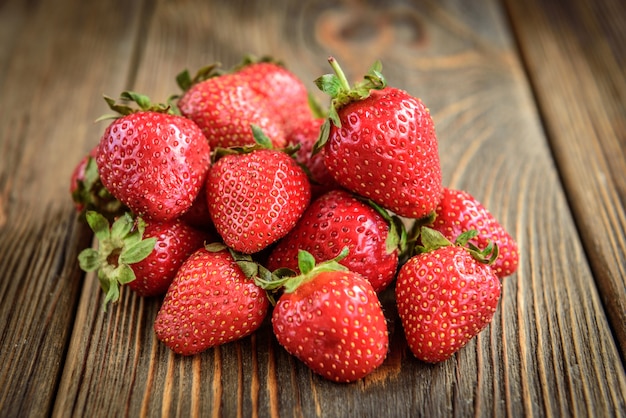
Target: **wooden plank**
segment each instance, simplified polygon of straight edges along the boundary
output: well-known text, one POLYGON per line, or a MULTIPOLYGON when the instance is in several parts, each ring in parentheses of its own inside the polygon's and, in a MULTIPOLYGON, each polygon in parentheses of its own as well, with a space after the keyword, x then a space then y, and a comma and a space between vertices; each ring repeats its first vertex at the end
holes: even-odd
POLYGON ((604 0, 597 2, 576 1, 570 2, 547 1, 507 2, 523 56, 543 115, 548 135, 582 240, 623 357, 626 358, 626 206, 626 72, 626 28, 624 24, 626 5, 620 0, 604 0))
POLYGON ((10 0, 0 3, 0 90, 0 212, 0 347, 0 416, 45 416, 50 414, 64 362, 82 281, 76 261, 77 251, 90 243, 90 236, 82 225, 77 224, 68 191, 70 174, 74 166, 97 140, 99 128, 91 122, 105 110, 104 101, 96 100, 106 84, 122 87, 127 82, 128 58, 132 52, 137 6, 127 5, 116 14, 114 5, 82 1, 28 2, 10 0))
POLYGON ((525 75, 499 5, 494 2, 422 2, 410 5, 399 2, 381 8, 369 3, 330 3, 274 1, 157 2, 133 88, 161 100, 175 90, 174 75, 185 66, 193 69, 216 60, 230 66, 244 53, 274 54, 310 85, 314 78, 329 71, 325 59, 334 54, 353 78, 359 77, 376 57, 382 59, 389 82, 421 97, 431 107, 439 135, 445 183, 468 190, 488 206, 520 242, 522 253, 519 273, 504 280, 502 301, 491 326, 448 362, 432 366, 416 361, 409 353, 389 294, 385 302, 393 346, 383 367, 365 380, 351 385, 337 385, 316 377, 278 346, 267 324, 253 337, 219 347, 189 359, 173 355, 153 337, 152 326, 159 300, 141 300, 125 290, 120 304, 103 313, 98 309, 102 297, 94 280, 84 288, 77 314, 77 328, 73 334, 53 416, 125 415, 228 416, 345 416, 378 417, 382 412, 390 416, 617 415, 625 412, 626 381, 619 356, 548 147, 525 75))

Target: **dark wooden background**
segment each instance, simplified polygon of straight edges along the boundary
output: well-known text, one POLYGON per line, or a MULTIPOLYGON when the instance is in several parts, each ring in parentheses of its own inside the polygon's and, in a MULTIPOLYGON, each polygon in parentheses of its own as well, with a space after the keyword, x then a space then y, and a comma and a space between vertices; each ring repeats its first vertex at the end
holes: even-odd
POLYGON ((586 416, 626 416, 626 157, 626 7, 621 0, 346 1, 56 0, 0 0, 0 416, 115 417, 160 416, 289 417, 586 416), (501 302, 491 326, 449 361, 435 366, 419 362, 409 354, 391 299, 385 301, 393 346, 384 366, 363 381, 339 386, 317 377, 278 346, 267 325, 252 337, 186 359, 174 355, 156 340, 151 326, 159 305, 158 299, 141 299, 125 290, 120 303, 103 314, 97 279, 80 271, 75 256, 92 241, 87 228, 76 220, 67 188, 74 164, 98 142, 105 124, 92 122, 107 110, 101 94, 115 96, 125 89, 138 90, 161 102, 177 90, 173 77, 184 68, 194 69, 217 60, 229 67, 247 53, 281 58, 322 99, 311 81, 329 70, 327 56, 336 56, 352 80, 360 77, 375 59, 381 59, 389 82, 421 98, 431 109, 439 137, 444 183, 468 190, 484 203, 517 239, 522 251, 519 272, 504 281, 501 302))

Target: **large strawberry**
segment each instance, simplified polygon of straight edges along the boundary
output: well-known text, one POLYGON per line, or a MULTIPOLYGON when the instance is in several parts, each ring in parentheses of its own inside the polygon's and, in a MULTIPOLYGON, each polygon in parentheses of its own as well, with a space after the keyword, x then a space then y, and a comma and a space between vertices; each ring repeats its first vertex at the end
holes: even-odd
POLYGON ((494 259, 462 246, 471 235, 462 236, 457 246, 451 243, 435 230, 422 227, 422 240, 424 247, 421 253, 410 258, 401 268, 398 275, 395 292, 398 311, 410 350, 417 358, 426 362, 434 363, 446 360, 463 347, 490 323, 496 310, 501 290, 501 284, 493 269, 487 264, 494 259))
POLYGON ((257 146, 247 147, 223 156, 216 161, 210 169, 206 184, 207 202, 214 226, 226 245, 239 252, 249 254, 259 252, 286 235, 294 226, 310 202, 310 184, 306 174, 290 155, 280 150, 272 149, 268 139, 256 128, 256 136, 261 143, 257 146))
POLYGON ((117 105, 113 99, 106 98, 111 108, 123 115, 114 120, 106 129, 100 141, 97 152, 97 165, 101 181, 108 191, 125 204, 136 214, 151 220, 164 221, 175 219, 190 208, 203 183, 210 164, 210 150, 207 140, 194 122, 184 117, 168 113, 168 107, 150 104, 147 97, 129 92, 123 92, 122 99, 135 101, 139 106, 138 110, 122 105, 117 105))
POLYGON ((243 273, 232 254, 226 249, 215 251, 202 248, 192 254, 180 268, 166 295, 155 321, 154 328, 158 339, 176 353, 183 355, 191 355, 199 353, 217 345, 224 344, 245 337, 258 329, 267 314, 269 302, 265 292, 243 273))
POLYGON ((163 295, 172 281, 178 269, 191 253, 202 246, 205 240, 214 240, 207 232, 197 230, 178 220, 165 222, 145 221, 140 218, 133 218, 128 212, 116 219, 111 226, 106 218, 97 212, 87 211, 86 219, 95 234, 98 244, 97 248, 88 248, 79 253, 79 264, 84 271, 96 271, 102 287, 106 294, 104 305, 118 300, 120 286, 126 285, 141 297, 163 295))
POLYGON ((298 250, 304 250, 312 254, 316 260, 322 261, 335 259, 344 247, 348 247, 350 253, 339 262, 352 271, 358 273, 370 281, 375 291, 379 292, 388 286, 395 276, 402 242, 402 224, 381 209, 371 205, 344 190, 334 190, 323 195, 312 202, 294 228, 272 250, 268 258, 267 266, 271 271, 283 267, 298 271, 298 250))
POLYGON ((338 382, 352 382, 365 377, 382 364, 387 354, 389 344, 386 320, 376 293, 369 282, 357 273, 351 272, 333 260, 315 266, 315 259, 305 251, 301 251, 300 260, 301 275, 283 281, 284 290, 272 312, 272 326, 278 342, 291 354, 298 358, 316 373, 327 379, 338 382))
POLYGON ((221 73, 214 71, 211 66, 198 71, 197 75, 192 79, 186 71, 178 75, 178 82, 184 92, 178 100, 177 105, 181 113, 195 122, 202 130, 212 148, 242 146, 254 144, 254 138, 250 129, 250 125, 257 125, 270 137, 274 146, 281 148, 287 145, 281 119, 273 113, 273 109, 268 104, 267 98, 259 94, 250 86, 245 77, 236 73, 221 73))
POLYGON ((318 87, 332 97, 328 123, 322 131, 317 148, 325 147, 325 163, 337 182, 346 188, 370 199, 399 215, 412 218, 422 218, 434 211, 438 202, 442 188, 438 144, 433 123, 429 111, 419 99, 398 88, 388 87, 384 78, 380 72, 381 66, 379 62, 372 66, 364 81, 351 88, 337 62, 331 57, 329 61, 336 74, 323 75, 315 81, 318 87))
POLYGON ((471 230, 478 230, 478 235, 470 241, 479 248, 486 248, 490 242, 498 245, 499 255, 492 267, 498 276, 502 278, 512 274, 516 271, 519 259, 519 253, 517 243, 492 214, 476 199, 466 191, 444 188, 441 199, 436 209, 436 216, 432 228, 440 232, 449 240, 453 240, 464 232, 471 230))

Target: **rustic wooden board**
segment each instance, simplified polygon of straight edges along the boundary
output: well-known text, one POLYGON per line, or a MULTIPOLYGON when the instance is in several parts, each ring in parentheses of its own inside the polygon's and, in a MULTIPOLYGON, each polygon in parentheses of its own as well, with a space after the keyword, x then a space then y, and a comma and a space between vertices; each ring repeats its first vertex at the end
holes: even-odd
MULTIPOLYGON (((624 266, 606 257, 607 275, 590 259, 577 230, 585 189, 561 179, 576 179, 564 165, 576 163, 584 152, 603 162, 593 146, 616 146, 599 138, 569 154, 552 155, 555 142, 568 140, 542 128, 564 122, 544 104, 536 108, 535 78, 530 85, 504 10, 497 1, 369 2, 207 1, 81 2, 77 0, 26 2, 10 0, 0 4, 0 243, 0 416, 362 416, 615 416, 626 414, 626 377, 607 318, 613 306, 600 296, 624 266), (312 79, 329 70, 326 57, 334 54, 354 80, 376 59, 382 59, 389 82, 422 98, 431 108, 440 140, 444 178, 447 185, 467 189, 484 203, 517 238, 522 249, 520 271, 505 280, 500 306, 490 327, 448 362, 432 366, 415 360, 407 349, 389 291, 384 296, 392 343, 389 357, 380 369, 360 383, 339 386, 319 378, 278 346, 267 323, 252 337, 186 359, 175 355, 157 341, 151 328, 160 300, 142 299, 124 290, 120 303, 103 313, 101 292, 93 275, 81 276, 75 261, 77 252, 90 242, 84 227, 75 222, 66 187, 74 163, 96 143, 104 127, 91 122, 106 110, 100 94, 114 95, 130 87, 161 101, 177 90, 173 77, 184 67, 192 69, 216 60, 232 66, 245 53, 276 55, 313 88, 312 79)), ((612 210, 621 206, 611 197, 596 204, 615 231, 610 249, 618 251, 624 236, 612 210)), ((513 5, 512 20, 531 14, 541 44, 550 45, 549 22, 513 5)), ((607 197, 623 189, 620 180, 605 173, 612 182, 607 197)), ((514 26, 522 42, 534 42, 520 24, 514 26)), ((532 74, 541 74, 537 64, 528 66, 532 74)), ((590 113, 587 117, 603 121, 601 114, 590 113)), ((574 115, 590 110, 581 106, 574 115)), ((557 65, 560 74, 570 70, 557 65)), ((619 114, 618 100, 612 114, 619 114)))
POLYGON ((122 88, 127 81, 128 65, 139 8, 129 4, 115 13, 115 4, 93 3, 69 0, 62 2, 27 2, 10 0, 0 4, 0 207, 0 385, 0 416, 46 416, 51 411, 64 362, 82 282, 82 275, 76 263, 77 251, 91 242, 85 227, 76 223, 71 202, 68 198, 69 177, 74 165, 87 152, 99 130, 92 121, 107 108, 100 98, 104 84, 122 88))
POLYGON ((565 3, 554 1, 507 2, 520 40, 520 49, 527 63, 530 79, 535 88, 539 107, 544 115, 547 134, 567 192, 575 219, 604 304, 620 347, 622 358, 626 358, 626 109, 626 28, 624 21, 626 6, 622 0, 609 0, 598 2, 577 1, 565 3))

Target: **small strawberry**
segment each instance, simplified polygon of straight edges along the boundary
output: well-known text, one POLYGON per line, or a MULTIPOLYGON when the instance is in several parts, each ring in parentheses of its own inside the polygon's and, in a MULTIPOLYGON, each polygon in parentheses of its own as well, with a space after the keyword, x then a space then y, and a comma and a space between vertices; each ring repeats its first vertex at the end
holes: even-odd
MULTIPOLYGON (((298 358, 313 371, 327 379, 337 382, 352 382, 365 377, 382 364, 387 354, 389 344, 387 326, 380 302, 376 293, 368 281, 357 273, 351 272, 333 260, 315 266, 314 257, 302 250, 299 262, 302 275, 284 279, 281 283, 284 290, 272 312, 272 324, 274 333, 279 343, 291 354, 298 358)), ((271 281, 269 286, 277 284, 271 281)), ((345 256, 345 250, 340 256, 345 256)))
POLYGON ((265 292, 243 273, 232 254, 226 249, 215 251, 202 248, 192 254, 180 268, 166 295, 155 321, 154 328, 158 339, 176 353, 183 355, 194 355, 214 346, 234 341, 250 334, 260 327, 268 312, 269 302, 265 292))
POLYGON ((488 210, 482 204, 466 191, 444 188, 442 197, 436 209, 436 216, 432 228, 440 232, 447 238, 451 240, 469 230, 478 230, 478 235, 469 242, 480 248, 485 248, 491 242, 498 245, 499 255, 492 267, 500 279, 510 275, 516 271, 519 259, 519 253, 517 243, 488 210))
POLYGON ((98 242, 98 248, 85 248, 78 256, 80 268, 87 272, 96 271, 102 288, 106 295, 103 306, 105 310, 108 302, 116 302, 119 298, 119 287, 136 280, 136 274, 131 266, 143 260, 151 254, 157 242, 157 237, 144 238, 145 222, 142 218, 133 218, 129 213, 125 213, 111 224, 104 216, 94 211, 88 211, 86 215, 86 220, 93 231, 98 242))
POLYGON ((412 352, 417 358, 426 362, 434 363, 446 360, 463 347, 490 323, 495 312, 501 291, 501 284, 495 273, 488 264, 497 254, 496 250, 490 260, 484 259, 485 255, 461 246, 472 235, 468 234, 459 238, 458 245, 453 245, 439 233, 424 226, 422 232, 423 252, 410 258, 401 268, 398 275, 395 292, 397 307, 407 341, 412 352))
POLYGON ((342 265, 368 279, 376 292, 380 292, 389 285, 395 276, 397 270, 403 229, 400 220, 389 216, 386 212, 367 203, 343 190, 334 190, 323 195, 312 202, 294 228, 272 249, 267 262, 268 269, 273 270, 283 267, 298 271, 298 250, 304 250, 312 254, 316 260, 324 261, 335 258, 345 246, 349 248, 349 254, 340 261, 342 265))
POLYGON ((347 189, 370 199, 401 216, 412 218, 421 218, 429 215, 436 208, 442 188, 438 144, 433 123, 429 111, 420 100, 402 90, 387 86, 378 61, 370 70, 364 80, 351 88, 337 62, 331 57, 329 61, 336 74, 328 74, 317 79, 316 83, 321 90, 329 94, 332 98, 328 121, 321 134, 316 149, 325 148, 325 163, 337 182, 347 189))
POLYGON ((292 229, 310 202, 310 184, 306 174, 293 158, 283 151, 272 149, 268 138, 255 126, 255 135, 260 143, 256 146, 242 149, 219 158, 210 169, 206 185, 208 207, 214 226, 226 245, 239 252, 249 254, 259 252, 284 236, 292 229))
POLYGON ((156 241, 153 251, 144 259, 130 266, 136 274, 136 279, 128 283, 128 287, 139 295, 145 297, 165 294, 169 286, 173 280, 179 268, 183 263, 193 252, 202 247, 205 242, 213 242, 215 238, 205 232, 194 228, 181 221, 180 218, 172 221, 162 222, 147 222, 144 233, 143 239, 154 237, 156 241))
POLYGON ((294 156, 297 162, 307 169, 311 182, 312 196, 319 196, 329 191, 336 189, 340 187, 328 170, 324 162, 324 149, 320 150, 320 152, 313 154, 313 148, 319 136, 320 129, 325 120, 321 118, 308 118, 301 121, 297 128, 293 130, 289 140, 290 145, 300 145, 294 156))
POLYGON ((70 180, 70 191, 76 211, 83 217, 86 212, 91 210, 95 210, 104 215, 106 218, 111 220, 121 215, 129 209, 113 196, 103 185, 100 179, 95 158, 97 151, 97 147, 94 147, 89 154, 83 157, 73 170, 70 180))
POLYGON ((280 148, 287 145, 281 119, 275 115, 269 106, 266 98, 258 94, 248 83, 246 78, 236 73, 216 73, 211 66, 200 70, 192 80, 188 72, 184 71, 178 77, 178 83, 184 92, 178 100, 177 105, 183 115, 194 121, 201 129, 208 141, 211 148, 241 146, 254 144, 254 138, 250 130, 250 125, 257 125, 270 137, 274 146, 280 148))
POLYGON ((126 285, 141 297, 155 296, 164 294, 171 283, 178 269, 191 253, 202 246, 206 240, 213 240, 209 234, 195 229, 178 220, 163 222, 145 221, 140 218, 134 218, 127 212, 110 225, 103 215, 93 211, 88 211, 85 218, 94 232, 98 242, 98 249, 88 248, 79 253, 79 264, 84 271, 97 271, 101 285, 106 294, 104 305, 118 300, 120 286, 126 285))
POLYGON ((122 114, 107 127, 99 143, 97 154, 97 162, 100 178, 107 190, 126 205, 136 214, 155 221, 166 221, 176 218, 190 208, 204 181, 210 162, 210 149, 206 139, 196 124, 187 118, 168 113, 168 107, 151 105, 147 97, 130 92, 123 92, 122 99, 135 101, 141 107, 137 111, 127 106, 117 105, 113 99, 105 98, 112 109, 122 114))
POLYGON ((286 137, 290 139, 301 123, 310 120, 313 116, 309 103, 309 95, 306 87, 300 79, 280 62, 268 57, 257 58, 249 56, 244 59, 243 63, 235 68, 236 74, 245 79, 249 86, 258 94, 264 98, 267 105, 282 124, 286 137))

